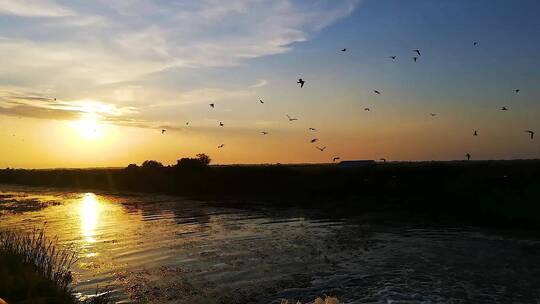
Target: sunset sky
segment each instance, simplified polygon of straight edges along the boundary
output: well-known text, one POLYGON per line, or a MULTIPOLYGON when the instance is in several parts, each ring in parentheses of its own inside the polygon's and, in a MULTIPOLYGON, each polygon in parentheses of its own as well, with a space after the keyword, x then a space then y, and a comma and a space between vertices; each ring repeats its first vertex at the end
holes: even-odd
POLYGON ((302 0, 176 0, 0 0, 0 167, 42 168, 124 166, 151 158, 170 165, 180 158, 205 152, 217 163, 280 163, 330 162, 335 155, 345 159, 436 160, 463 159, 466 152, 476 159, 539 158, 540 152, 540 1, 476 0, 435 1, 431 0, 302 0), (527 130, 538 131, 538 139, 530 140, 527 130), (413 49, 421 49, 421 56, 415 64, 413 49), (302 89, 295 83, 299 77, 307 81, 302 89), (289 123, 287 114, 300 120, 289 123), (328 148, 322 153, 315 145, 328 148), (313 138, 320 140, 315 144, 308 142, 313 138), (478 129, 479 137, 471 136, 478 129))

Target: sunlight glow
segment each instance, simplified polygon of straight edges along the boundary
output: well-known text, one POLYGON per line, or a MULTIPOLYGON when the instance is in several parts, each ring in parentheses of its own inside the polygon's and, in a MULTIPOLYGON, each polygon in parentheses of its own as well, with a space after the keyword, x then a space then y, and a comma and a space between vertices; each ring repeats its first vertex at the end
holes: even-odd
POLYGON ((104 125, 99 122, 99 118, 95 114, 89 113, 82 116, 79 120, 72 123, 73 128, 75 129, 81 138, 86 139, 99 139, 103 137, 104 131, 104 125))
POLYGON ((96 241, 94 237, 96 228, 99 223, 99 217, 101 210, 101 206, 95 195, 91 193, 86 193, 82 199, 80 203, 80 221, 81 233, 85 240, 89 243, 93 243, 96 241))

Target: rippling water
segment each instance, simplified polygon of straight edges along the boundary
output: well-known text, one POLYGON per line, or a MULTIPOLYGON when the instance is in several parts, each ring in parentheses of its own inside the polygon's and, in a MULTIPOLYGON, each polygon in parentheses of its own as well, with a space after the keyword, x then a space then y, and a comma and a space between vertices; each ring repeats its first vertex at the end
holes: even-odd
POLYGON ((375 216, 341 219, 326 215, 306 214, 298 210, 278 211, 260 208, 256 210, 224 207, 174 197, 150 195, 107 195, 56 191, 2 186, 0 190, 0 227, 17 227, 23 229, 43 226, 50 237, 57 237, 62 244, 71 245, 81 254, 74 270, 75 277, 74 290, 83 295, 95 294, 96 289, 109 288, 118 302, 183 303, 277 303, 283 298, 307 301, 323 294, 334 295, 347 303, 540 303, 540 238, 511 231, 489 231, 465 226, 417 225, 403 221, 389 221, 375 216), (35 202, 47 207, 37 210, 28 207, 21 212, 2 207, 35 202))

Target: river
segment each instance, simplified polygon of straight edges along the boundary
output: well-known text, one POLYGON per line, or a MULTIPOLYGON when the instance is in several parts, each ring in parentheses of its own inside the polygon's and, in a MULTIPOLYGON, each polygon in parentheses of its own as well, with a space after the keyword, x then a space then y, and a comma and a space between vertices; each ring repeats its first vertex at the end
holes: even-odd
POLYGON ((74 291, 81 295, 93 295, 98 290, 108 289, 118 303, 278 303, 283 299, 306 302, 322 295, 335 296, 347 303, 540 303, 540 238, 531 233, 506 229, 491 229, 413 220, 393 220, 389 217, 370 215, 341 218, 330 214, 296 209, 278 210, 266 207, 252 208, 230 207, 225 204, 195 201, 169 196, 141 194, 117 194, 70 192, 51 189, 0 186, 0 228, 8 227, 28 230, 34 227, 43 227, 50 238, 57 237, 61 245, 70 246, 79 253, 79 259, 74 267, 74 291))

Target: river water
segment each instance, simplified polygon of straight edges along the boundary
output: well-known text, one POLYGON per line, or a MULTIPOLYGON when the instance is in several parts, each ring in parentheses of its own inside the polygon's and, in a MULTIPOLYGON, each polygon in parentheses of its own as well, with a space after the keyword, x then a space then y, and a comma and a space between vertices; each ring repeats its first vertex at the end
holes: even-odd
POLYGON ((111 194, 64 192, 58 190, 0 186, 0 227, 27 229, 43 226, 48 237, 57 237, 61 245, 71 245, 80 255, 74 269, 74 291, 81 295, 93 295, 98 290, 109 290, 115 300, 122 303, 279 303, 281 299, 300 300, 304 303, 324 295, 335 296, 347 303, 540 303, 540 237, 519 231, 484 229, 460 225, 420 224, 416 221, 396 220, 374 215, 345 218, 294 209, 278 211, 268 208, 233 208, 220 204, 187 200, 177 197, 141 194, 111 194))

